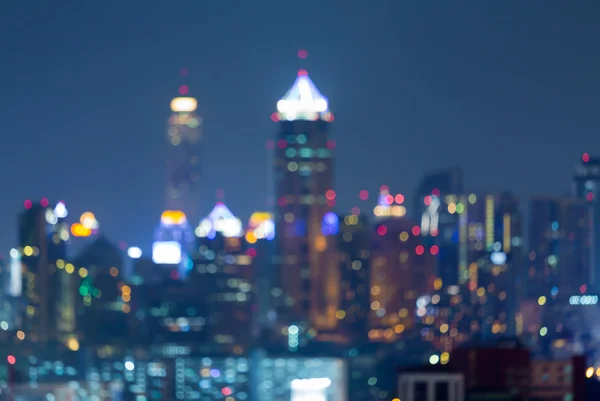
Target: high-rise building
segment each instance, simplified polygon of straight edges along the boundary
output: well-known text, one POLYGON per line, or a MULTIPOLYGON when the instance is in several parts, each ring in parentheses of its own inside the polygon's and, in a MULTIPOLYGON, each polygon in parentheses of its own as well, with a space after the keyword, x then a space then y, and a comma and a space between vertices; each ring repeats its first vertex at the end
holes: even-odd
POLYGON ((372 228, 365 216, 350 215, 339 217, 338 247, 340 255, 339 267, 340 271, 340 299, 337 317, 340 321, 339 325, 340 331, 354 344, 359 344, 367 340, 368 319, 370 312, 370 255, 372 236, 372 228))
POLYGON ((370 256, 370 296, 369 331, 368 336, 371 341, 393 342, 406 335, 405 331, 410 330, 421 316, 414 313, 420 297, 431 294, 434 288, 435 274, 435 256, 439 251, 438 245, 425 246, 418 230, 418 226, 407 217, 393 217, 378 222, 372 235, 372 242, 370 256))
MULTIPOLYGON (((169 119, 168 136, 167 172, 166 195, 166 210, 181 210, 191 222, 197 222, 199 218, 199 209, 200 197, 199 190, 200 168, 200 142, 202 134, 202 118, 195 114, 197 103, 196 99, 191 97, 177 97, 171 101, 172 114, 169 119)), ((179 93, 187 93, 187 86, 183 92, 183 86, 179 93)))
POLYGON ((199 316, 203 316, 206 323, 204 329, 213 351, 224 351, 240 353, 246 350, 253 340, 252 332, 254 296, 252 260, 256 253, 256 249, 247 249, 240 219, 234 216, 225 204, 218 202, 208 217, 202 220, 196 231, 197 237, 197 252, 194 257, 194 269, 190 272, 188 284, 203 296, 203 302, 197 303, 203 310, 198 310, 199 316))
POLYGON ((533 297, 561 294, 575 294, 589 285, 593 271, 590 262, 591 231, 590 227, 588 201, 564 197, 537 197, 532 199, 530 203, 529 246, 528 290, 533 297))
POLYGON ((309 322, 310 326, 319 329, 332 329, 337 323, 336 314, 340 280, 333 274, 338 271, 338 263, 335 251, 336 236, 329 236, 323 232, 324 218, 331 210, 335 203, 333 160, 334 141, 330 139, 330 126, 333 116, 329 110, 327 98, 320 93, 304 70, 300 70, 292 87, 277 104, 278 112, 273 114, 272 119, 278 123, 278 133, 275 153, 274 170, 276 201, 275 214, 277 262, 280 282, 285 301, 284 321, 309 322))
POLYGON ((124 344, 131 339, 131 323, 138 321, 132 318, 132 294, 131 287, 126 283, 123 253, 119 247, 101 234, 87 246, 75 259, 71 268, 75 270, 73 276, 77 278, 77 287, 74 292, 78 294, 77 298, 78 318, 78 326, 83 334, 84 343, 89 345, 124 344))
POLYGON ((255 253, 252 264, 253 268, 253 285, 255 292, 255 305, 258 311, 253 330, 263 339, 267 340, 266 332, 271 333, 276 324, 277 314, 276 301, 281 300, 281 290, 275 286, 276 281, 276 277, 274 273, 272 260, 274 252, 274 242, 275 230, 272 213, 263 212, 254 212, 250 217, 245 233, 245 238, 251 253, 255 253))
POLYGON ((74 330, 74 311, 70 302, 64 302, 62 295, 64 291, 68 292, 70 277, 69 273, 56 268, 62 264, 66 258, 67 250, 66 242, 69 237, 68 227, 61 218, 62 214, 60 206, 53 208, 49 206, 48 200, 44 198, 38 203, 33 203, 29 200, 25 201, 25 209, 19 217, 19 247, 17 251, 20 255, 23 282, 22 287, 24 294, 26 311, 23 322, 23 330, 34 340, 43 341, 60 341, 74 330))
POLYGON ((597 290, 600 289, 600 258, 598 252, 600 252, 600 159, 596 158, 591 158, 589 154, 585 153, 575 169, 573 184, 574 193, 576 198, 587 202, 588 206, 590 237, 591 243, 589 255, 590 259, 590 275, 588 284, 597 290))
POLYGON ((414 204, 414 219, 421 222, 419 230, 428 245, 437 245, 440 251, 437 256, 437 274, 443 281, 444 285, 455 285, 465 281, 464 273, 467 268, 464 249, 462 255, 459 254, 458 242, 461 234, 465 237, 466 231, 464 216, 461 224, 460 214, 452 212, 453 208, 448 209, 448 204, 456 205, 457 201, 447 197, 463 194, 463 174, 461 168, 455 167, 433 172, 427 175, 421 180, 416 192, 414 204), (464 275, 460 278, 461 270, 464 275))

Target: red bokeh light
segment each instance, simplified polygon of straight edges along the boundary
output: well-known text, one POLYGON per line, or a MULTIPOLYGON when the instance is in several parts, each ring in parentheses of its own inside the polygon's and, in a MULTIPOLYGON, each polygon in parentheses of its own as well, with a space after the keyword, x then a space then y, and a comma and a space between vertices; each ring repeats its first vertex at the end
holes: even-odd
POLYGON ((592 200, 593 202, 593 194, 594 193, 590 192, 588 193, 587 193, 586 197, 587 201, 591 202, 592 200))
POLYGON ((232 394, 232 390, 228 387, 224 387, 222 390, 222 394, 226 396, 228 396, 232 394))
POLYGON ((47 207, 49 203, 48 199, 46 198, 42 198, 40 202, 41 206, 43 207, 47 207))
POLYGON ((380 187, 380 192, 385 192, 389 191, 389 187, 387 185, 383 185, 381 186, 380 187))
POLYGON ((364 201, 365 200, 367 200, 369 195, 367 190, 361 190, 359 193, 359 198, 364 201))
POLYGON ((298 76, 307 76, 308 74, 308 72, 304 69, 300 69, 298 72, 298 76))
POLYGON ((424 252, 424 247, 422 245, 418 245, 415 249, 416 254, 418 255, 422 255, 424 252))
POLYGON ((431 256, 432 255, 437 255, 439 252, 439 247, 437 245, 433 245, 430 249, 431 256))
POLYGON ((584 163, 588 163, 590 159, 590 157, 588 153, 584 153, 582 156, 582 160, 584 163))
POLYGON ((253 258, 256 257, 257 254, 256 249, 252 248, 249 248, 247 251, 247 255, 253 258))
POLYGON ((189 91, 189 89, 187 85, 181 85, 179 89, 179 93, 182 95, 186 95, 189 91))
POLYGON ((267 140, 266 143, 266 148, 270 150, 274 149, 275 145, 275 144, 274 140, 267 140))
POLYGON ((189 73, 189 69, 186 67, 184 67, 180 69, 180 75, 183 76, 187 76, 189 73))
POLYGON ((587 287, 584 283, 582 286, 581 284, 580 290, 581 294, 585 294, 587 290, 587 287))
POLYGON ((331 190, 326 191, 326 195, 325 195, 328 200, 332 200, 335 199, 336 195, 335 191, 330 189, 331 190))
POLYGON ((8 355, 7 357, 7 361, 10 365, 14 365, 16 362, 16 358, 12 355, 8 355))
POLYGON ((389 205, 391 205, 393 203, 394 199, 395 198, 391 195, 386 195, 385 198, 385 202, 389 205))
POLYGON ((328 117, 327 116, 326 121, 330 122, 334 121, 334 117, 333 113, 329 112, 328 117))
POLYGON ((400 194, 398 194, 395 196, 395 200, 397 204, 401 204, 403 203, 405 199, 404 195, 400 194))
POLYGON ((326 143, 327 148, 331 150, 335 148, 336 147, 336 143, 335 141, 330 139, 326 143))
POLYGON ((351 210, 351 212, 353 215, 360 216, 360 208, 358 207, 353 207, 351 210))
POLYGON ((416 236, 420 234, 421 232, 421 230, 419 226, 414 226, 412 229, 412 234, 416 236))
POLYGON ((171 279, 176 280, 180 279, 179 278, 179 274, 176 270, 172 270, 170 273, 170 275, 171 279))
POLYGON ((281 206, 285 206, 287 204, 287 200, 286 197, 280 197, 277 202, 278 206, 283 207, 281 206))
POLYGON ((330 199, 332 200, 327 200, 327 205, 330 207, 334 207, 336 204, 336 200, 334 199, 330 199))
POLYGON ((435 229, 431 230, 430 234, 432 237, 436 237, 439 233, 439 230, 438 229, 435 229))
POLYGON ((425 196, 424 200, 424 204, 427 206, 430 206, 432 202, 432 197, 428 195, 429 196, 425 196))
POLYGON ((308 56, 308 52, 306 50, 302 49, 301 49, 299 50, 298 51, 298 57, 302 59, 304 59, 308 56))
POLYGON ((274 112, 271 116, 271 120, 274 122, 280 122, 278 113, 274 112))
POLYGON ((437 197, 441 196, 440 195, 440 190, 437 188, 433 188, 432 191, 432 195, 436 196, 437 197))
POLYGON ((24 202, 24 206, 26 209, 30 209, 32 206, 32 201, 30 200, 25 200, 24 202))
POLYGON ((377 228, 377 232, 380 236, 384 236, 387 232, 387 228, 384 226, 380 226, 377 228))
POLYGON ((278 147, 281 149, 283 149, 287 147, 287 141, 283 139, 280 139, 278 142, 278 147))

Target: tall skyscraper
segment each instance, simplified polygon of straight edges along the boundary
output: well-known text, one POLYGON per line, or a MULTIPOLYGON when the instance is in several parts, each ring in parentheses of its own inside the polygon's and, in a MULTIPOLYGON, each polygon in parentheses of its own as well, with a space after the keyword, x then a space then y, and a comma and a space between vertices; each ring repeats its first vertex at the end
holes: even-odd
MULTIPOLYGON (((190 224, 196 224, 199 218, 199 206, 200 198, 199 194, 200 164, 200 147, 202 118, 195 114, 197 103, 196 99, 191 97, 176 97, 171 103, 172 116, 169 118, 167 166, 166 201, 166 209, 181 211, 186 215, 190 224)), ((188 87, 184 86, 179 89, 181 94, 187 94, 188 87)))
POLYGON ((426 237, 426 243, 430 245, 437 245, 441 251, 437 254, 438 275, 446 286, 466 282, 464 274, 467 269, 465 248, 461 256, 458 245, 460 236, 466 238, 466 217, 456 212, 457 195, 463 194, 463 174, 461 168, 455 167, 433 172, 427 175, 421 180, 417 189, 414 205, 414 219, 421 222, 419 230, 422 236, 426 237), (463 276, 459 277, 462 271, 463 276))
POLYGON ((531 200, 530 207, 529 243, 530 250, 528 275, 530 295, 535 297, 539 296, 574 294, 585 288, 589 285, 592 272, 590 261, 590 225, 587 201, 565 197, 561 198, 539 197, 531 200))
POLYGON ((63 291, 68 291, 73 270, 65 271, 60 268, 64 266, 67 252, 66 243, 69 237, 67 225, 63 222, 56 208, 49 207, 48 200, 44 198, 38 203, 33 203, 29 200, 25 201, 25 209, 19 217, 19 249, 16 251, 20 253, 23 282, 23 289, 26 307, 26 315, 23 322, 23 328, 32 340, 42 341, 65 340, 65 336, 74 330, 74 314, 72 302, 64 302, 63 291))
POLYGON ((600 289, 600 260, 598 253, 600 249, 600 159, 596 158, 591 158, 589 154, 585 153, 575 169, 573 185, 574 193, 577 198, 586 202, 588 206, 590 237, 591 245, 589 254, 591 270, 588 284, 593 286, 596 290, 600 289))
POLYGON ((330 123, 334 118, 328 108, 328 101, 315 86, 305 70, 300 70, 292 87, 277 104, 278 111, 272 115, 272 120, 278 122, 279 129, 275 153, 274 172, 276 203, 275 214, 277 262, 279 266, 279 279, 285 300, 284 320, 308 321, 311 327, 329 329, 335 326, 339 286, 339 279, 329 273, 338 272, 338 262, 332 254, 337 240, 335 235, 327 235, 323 229, 325 216, 330 212, 335 203, 333 160, 334 141, 329 138, 330 123))

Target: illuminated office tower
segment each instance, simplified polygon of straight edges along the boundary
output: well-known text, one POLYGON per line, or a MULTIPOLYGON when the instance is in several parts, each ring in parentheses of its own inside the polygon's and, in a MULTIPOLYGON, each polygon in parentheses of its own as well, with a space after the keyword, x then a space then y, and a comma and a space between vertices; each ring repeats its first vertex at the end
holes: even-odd
MULTIPOLYGON (((70 274, 59 268, 66 258, 67 250, 66 242, 69 237, 68 228, 62 218, 67 215, 63 211, 64 203, 54 208, 49 206, 48 200, 44 198, 38 203, 33 203, 29 200, 25 201, 25 209, 19 217, 19 247, 17 251, 20 255, 23 282, 22 291, 25 299, 26 311, 22 325, 23 330, 30 339, 44 342, 48 341, 63 340, 63 331, 61 325, 65 312, 61 309, 72 307, 72 304, 62 302, 61 295, 63 290, 68 290, 70 278, 70 274)), ((67 313, 74 320, 74 312, 67 313)), ((71 325, 69 329, 74 330, 71 325)))
POLYGON ((428 247, 423 244, 423 238, 419 235, 418 226, 407 217, 389 218, 377 223, 372 239, 370 257, 370 285, 369 338, 372 341, 393 342, 405 336, 404 332, 412 328, 415 323, 415 316, 414 312, 417 299, 432 292, 435 278, 435 256, 439 251, 438 245, 428 247))
POLYGON ((328 274, 337 271, 337 262, 332 254, 336 240, 336 236, 327 236, 322 232, 324 218, 335 203, 333 160, 334 141, 329 138, 330 122, 334 119, 328 108, 328 100, 317 89, 304 70, 300 70, 292 87, 277 104, 278 111, 271 116, 278 124, 278 131, 274 162, 274 173, 276 201, 275 214, 276 238, 276 248, 279 278, 285 299, 285 320, 309 322, 310 326, 322 329, 330 329, 336 325, 337 300, 332 302, 339 287, 328 274))
POLYGON ((595 290, 600 290, 600 259, 597 254, 600 250, 600 158, 591 158, 589 154, 585 153, 575 169, 573 185, 574 193, 577 198, 585 201, 588 206, 588 212, 591 246, 589 254, 590 260, 590 267, 588 285, 591 285, 595 290))
POLYGON ((370 276, 370 255, 372 236, 371 226, 366 217, 351 214, 339 219, 338 246, 340 257, 339 265, 340 271, 340 303, 337 317, 340 321, 339 331, 354 344, 359 344, 366 341, 368 317, 370 312, 370 276))
MULTIPOLYGON (((255 288, 255 304, 258 310, 258 319, 255 319, 255 325, 254 329, 257 334, 260 333, 270 332, 276 323, 276 301, 281 298, 281 290, 276 287, 275 276, 273 270, 273 262, 275 229, 272 214, 265 212, 254 212, 250 217, 245 233, 245 239, 249 248, 256 251, 252 264, 253 268, 253 284, 255 288)), ((260 334, 260 338, 266 338, 266 336, 260 334)))
POLYGON ((530 252, 529 257, 528 280, 529 295, 536 297, 540 296, 572 294, 579 293, 589 285, 592 268, 590 264, 591 242, 591 235, 588 204, 586 200, 563 197, 536 197, 530 201, 529 244, 530 252))
MULTIPOLYGON (((414 204, 414 213, 413 218, 420 223, 419 231, 427 245, 437 245, 440 250, 437 256, 437 274, 443 281, 444 285, 454 285, 464 281, 464 277, 459 280, 459 263, 464 273, 465 265, 465 255, 460 256, 458 246, 460 215, 449 211, 443 204, 449 195, 455 196, 463 193, 463 174, 460 168, 456 167, 430 173, 421 180, 417 189, 414 204)), ((463 223, 463 238, 464 236, 464 220, 463 223)))
POLYGON ((179 210, 167 210, 162 213, 160 223, 155 233, 155 240, 152 251, 152 259, 155 264, 165 266, 165 271, 171 278, 176 280, 185 278, 191 265, 189 257, 189 253, 193 246, 194 239, 191 227, 185 214, 179 210))
POLYGON ((189 274, 189 284, 204 296, 204 302, 199 304, 205 309, 201 311, 206 323, 204 328, 213 351, 224 351, 240 353, 247 349, 252 339, 251 331, 253 322, 253 271, 252 260, 257 250, 247 248, 240 219, 234 216, 224 203, 217 203, 209 215, 201 221, 196 230, 198 252, 194 259, 194 270, 189 274))
MULTIPOLYGON (((199 205, 200 199, 199 190, 200 168, 200 142, 202 134, 201 126, 202 120, 195 113, 197 106, 197 100, 191 97, 177 97, 171 101, 172 115, 169 119, 168 136, 167 171, 166 202, 166 210, 180 210, 187 216, 188 221, 195 222, 199 220, 199 205)), ((187 93, 187 87, 181 87, 179 93, 187 93)))

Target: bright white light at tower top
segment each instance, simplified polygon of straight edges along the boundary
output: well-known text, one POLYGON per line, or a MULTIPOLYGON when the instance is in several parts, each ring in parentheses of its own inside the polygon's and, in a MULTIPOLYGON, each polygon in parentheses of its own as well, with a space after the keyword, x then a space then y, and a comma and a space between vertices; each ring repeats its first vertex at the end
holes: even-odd
POLYGON ((301 70, 295 82, 285 95, 277 104, 277 109, 280 114, 282 119, 291 120, 303 119, 306 120, 315 120, 320 117, 329 121, 331 114, 328 109, 328 99, 322 95, 304 70, 301 70))
POLYGON ((218 232, 225 237, 241 237, 243 234, 243 230, 241 220, 235 217, 227 207, 223 203, 219 202, 207 217, 201 221, 199 225, 195 230, 195 234, 199 237, 204 238, 202 237, 214 238, 214 235, 218 232))
POLYGON ((192 112, 196 110, 197 106, 197 102, 195 98, 189 97, 176 97, 171 102, 171 110, 174 112, 192 112))

